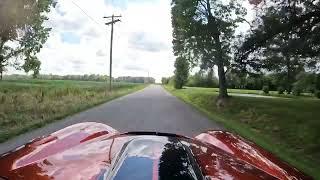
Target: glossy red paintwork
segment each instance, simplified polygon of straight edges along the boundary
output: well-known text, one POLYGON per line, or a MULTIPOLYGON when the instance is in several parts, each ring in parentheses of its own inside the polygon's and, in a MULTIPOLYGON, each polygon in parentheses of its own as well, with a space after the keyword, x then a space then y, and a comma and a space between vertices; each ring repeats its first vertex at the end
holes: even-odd
POLYGON ((222 131, 210 131, 196 136, 196 139, 219 148, 224 151, 229 153, 231 156, 235 157, 264 171, 280 179, 312 179, 296 169, 286 163, 282 161, 271 153, 263 149, 255 144, 244 139, 231 133, 222 131))
MULTIPOLYGON (((133 139, 144 138, 156 139, 165 143, 168 139, 166 135, 154 134, 125 133, 121 134, 107 125, 95 123, 82 123, 65 128, 44 138, 39 138, 25 145, 0 156, 0 176, 6 177, 10 179, 99 179, 108 173, 119 152, 125 143, 133 139)), ((252 143, 230 133, 221 131, 210 131, 202 134, 193 139, 181 136, 174 136, 182 143, 190 148, 204 175, 212 179, 312 179, 290 166, 282 162, 274 156, 252 143)), ((159 147, 152 153, 156 160, 159 155, 159 147)), ((158 172, 155 164, 152 171, 158 172)))

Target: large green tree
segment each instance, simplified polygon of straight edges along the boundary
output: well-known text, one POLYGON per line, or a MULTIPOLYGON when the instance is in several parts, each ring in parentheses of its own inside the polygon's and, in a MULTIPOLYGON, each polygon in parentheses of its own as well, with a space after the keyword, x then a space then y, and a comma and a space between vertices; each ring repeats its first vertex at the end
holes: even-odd
POLYGON ((304 58, 294 53, 294 49, 296 48, 296 44, 300 42, 292 35, 289 35, 281 38, 277 37, 273 39, 273 40, 266 44, 265 48, 263 48, 263 57, 261 62, 263 68, 280 74, 285 74, 284 79, 286 83, 283 86, 288 93, 290 93, 292 89, 292 86, 295 80, 295 78, 300 72, 304 71, 304 68, 309 65, 311 69, 315 64, 316 59, 304 58))
POLYGON ((172 0, 172 12, 173 38, 174 51, 175 55, 183 57, 191 62, 192 65, 200 65, 204 69, 212 69, 214 65, 218 67, 219 83, 219 98, 224 98, 228 97, 227 90, 227 86, 225 74, 225 68, 230 65, 230 61, 232 58, 232 53, 231 49, 232 43, 235 37, 234 33, 238 23, 242 21, 246 12, 244 8, 241 7, 241 3, 235 0, 226 1, 222 0, 172 0))
POLYGON ((46 15, 55 4, 55 0, 1 0, 0 3, 0 71, 1 77, 7 66, 11 65, 25 70, 25 72, 33 71, 35 75, 39 73, 40 65, 41 64, 36 55, 40 50, 47 39, 49 35, 50 28, 47 28, 43 25, 44 21, 48 19, 46 15), (18 60, 23 60, 23 63, 18 63, 18 60), (13 62, 9 60, 15 60, 13 62))
MULTIPOLYGON (((319 63, 320 51, 320 2, 313 0, 271 0, 267 1, 255 1, 255 4, 259 6, 256 19, 252 25, 252 28, 250 32, 244 39, 244 41, 238 51, 236 61, 239 68, 249 71, 253 70, 258 71, 262 68, 277 71, 285 71, 287 75, 287 80, 289 85, 292 84, 294 77, 301 71, 301 67, 311 69, 315 67, 319 63)), ((291 88, 288 84, 287 90, 291 88)))

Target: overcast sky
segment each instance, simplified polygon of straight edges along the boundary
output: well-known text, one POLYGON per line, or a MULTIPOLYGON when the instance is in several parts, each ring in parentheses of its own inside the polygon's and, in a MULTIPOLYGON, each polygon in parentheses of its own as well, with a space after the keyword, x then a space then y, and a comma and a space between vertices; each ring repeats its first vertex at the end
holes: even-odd
POLYGON ((115 25, 114 39, 113 72, 113 76, 148 76, 148 73, 158 81, 165 76, 172 76, 174 69, 174 62, 175 58, 172 52, 172 42, 171 9, 170 0, 59 0, 56 8, 51 10, 47 26, 52 27, 49 39, 41 51, 38 56, 42 63, 40 74, 57 74, 61 75, 72 74, 108 74, 109 64, 110 27, 103 25, 106 21, 101 17, 112 15, 110 14, 122 15, 121 21, 115 25), (92 19, 86 16, 86 12, 92 19))

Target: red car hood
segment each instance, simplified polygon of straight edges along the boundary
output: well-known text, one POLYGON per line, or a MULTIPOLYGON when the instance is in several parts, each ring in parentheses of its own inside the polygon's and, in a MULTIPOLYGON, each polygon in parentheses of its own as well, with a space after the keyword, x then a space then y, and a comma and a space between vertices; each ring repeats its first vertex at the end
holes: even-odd
POLYGON ((112 128, 106 125, 97 123, 81 123, 66 128, 56 132, 46 137, 36 139, 29 143, 10 152, 3 154, 0 158, 0 177, 11 179, 107 179, 111 178, 116 179, 171 179, 168 177, 179 177, 183 179, 200 179, 205 177, 213 179, 313 179, 283 162, 270 153, 264 150, 256 145, 228 132, 220 131, 211 131, 198 135, 194 139, 178 135, 149 132, 134 132, 121 134, 112 128))

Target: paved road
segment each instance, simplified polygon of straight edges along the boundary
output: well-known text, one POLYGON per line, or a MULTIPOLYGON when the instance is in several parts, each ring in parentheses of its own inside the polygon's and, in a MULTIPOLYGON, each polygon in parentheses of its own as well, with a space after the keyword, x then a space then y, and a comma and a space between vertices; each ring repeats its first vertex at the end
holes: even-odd
POLYGON ((16 147, 24 144, 32 139, 40 136, 49 134, 55 131, 73 124, 91 121, 105 123, 122 132, 131 131, 152 131, 176 133, 189 136, 193 136, 208 129, 221 129, 223 127, 209 120, 191 107, 165 91, 160 85, 152 85, 144 89, 129 95, 117 99, 67 118, 63 120, 55 122, 44 127, 19 136, 4 143, 0 144, 0 153, 3 153, 16 147))

